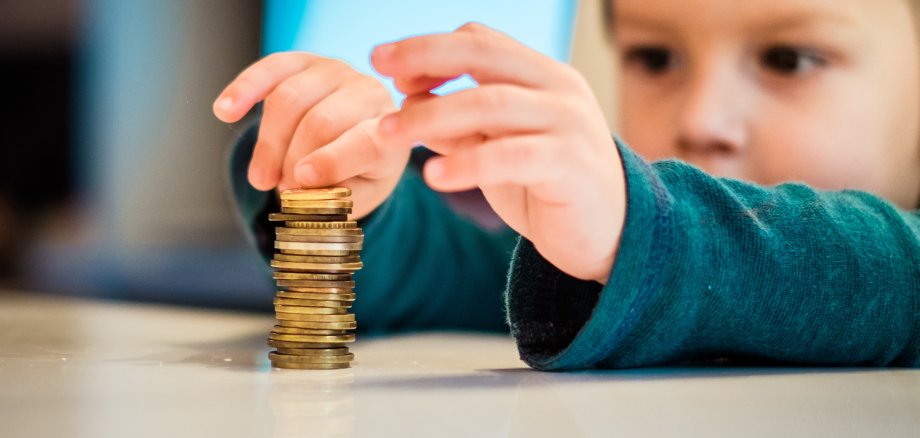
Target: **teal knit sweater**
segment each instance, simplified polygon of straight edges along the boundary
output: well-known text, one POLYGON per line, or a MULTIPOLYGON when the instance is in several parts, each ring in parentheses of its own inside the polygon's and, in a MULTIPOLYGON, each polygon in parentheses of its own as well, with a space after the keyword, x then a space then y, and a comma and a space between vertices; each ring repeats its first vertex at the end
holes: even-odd
MULTIPOLYGON (((409 168, 391 197, 361 224, 365 231, 364 268, 356 276, 358 298, 353 309, 364 332, 435 328, 510 330, 526 363, 537 369, 619 368, 729 360, 820 365, 920 367, 920 212, 903 212, 877 197, 856 191, 820 192, 796 183, 767 187, 709 176, 684 162, 668 161, 649 164, 618 142, 627 180, 628 204, 626 221, 616 262, 606 286, 569 277, 542 258, 531 243, 508 230, 489 232, 455 213, 409 168)), ((264 258, 271 258, 273 233, 266 214, 278 209, 276 197, 252 189, 246 181, 246 170, 256 135, 254 127, 239 141, 231 160, 232 181, 239 210, 264 258)))

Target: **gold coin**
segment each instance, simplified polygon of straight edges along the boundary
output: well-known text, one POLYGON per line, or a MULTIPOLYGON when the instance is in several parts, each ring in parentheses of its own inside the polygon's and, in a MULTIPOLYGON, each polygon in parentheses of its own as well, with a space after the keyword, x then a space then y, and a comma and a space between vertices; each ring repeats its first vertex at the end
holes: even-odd
POLYGON ((299 335, 278 333, 274 331, 270 333, 270 339, 278 341, 289 342, 314 343, 349 343, 355 341, 355 334, 331 335, 299 335))
POLYGON ((274 307, 276 313, 286 313, 309 314, 343 314, 346 312, 346 308, 316 307, 286 306, 288 305, 275 304, 274 307))
POLYGON ((286 327, 299 328, 324 329, 333 330, 347 330, 356 329, 356 322, 332 322, 328 323, 324 322, 302 321, 288 321, 279 319, 278 321, 279 325, 286 327))
POLYGON ((349 348, 344 346, 340 347, 330 348, 308 348, 304 349, 294 348, 277 348, 277 353, 298 356, 308 356, 312 355, 317 356, 337 356, 347 354, 349 353, 349 348))
POLYGON ((286 321, 311 322, 328 323, 356 322, 355 315, 351 313, 323 314, 310 314, 298 313, 276 312, 275 316, 277 320, 286 321))
POLYGON ((300 349, 319 348, 330 348, 341 347, 341 343, 328 343, 306 342, 300 342, 280 341, 269 338, 267 341, 268 345, 275 348, 296 348, 300 349))
POLYGON ((350 363, 305 363, 287 362, 281 361, 283 362, 272 362, 272 368, 285 369, 310 370, 333 370, 350 368, 350 363))
POLYGON ((339 308, 346 309, 352 307, 352 303, 348 301, 318 300, 307 300, 276 297, 273 304, 287 306, 308 307, 339 308))
POLYGON ((337 335, 346 334, 349 330, 341 329, 312 329, 300 328, 277 325, 275 325, 273 331, 278 333, 289 334, 314 335, 337 335))
POLYGON ((271 260, 270 263, 273 268, 282 269, 289 271, 302 272, 313 272, 317 271, 334 272, 352 272, 360 269, 364 266, 362 262, 348 263, 338 263, 332 264, 312 263, 290 262, 275 260, 271 260))
POLYGON ((317 221, 295 220, 286 221, 285 227, 289 228, 306 229, 357 229, 357 221, 346 221, 343 218, 342 221, 317 221))
POLYGON ((362 243, 319 243, 295 242, 275 241, 274 247, 278 249, 287 250, 313 250, 336 251, 356 251, 362 248, 362 243))
MULTIPOLYGON (((349 363, 353 361, 354 357, 353 353, 349 353, 337 355, 318 356, 316 355, 300 356, 280 353, 276 351, 268 353, 273 365, 286 364, 290 363, 295 364, 334 364, 349 363)), ((280 365, 282 368, 286 365, 280 365)))
POLYGON ((274 279, 301 280, 313 280, 336 281, 347 281, 353 278, 352 274, 348 273, 326 273, 296 272, 276 271, 272 273, 274 279))
POLYGON ((341 187, 329 187, 325 188, 297 188, 286 190, 280 193, 281 200, 321 200, 346 198, 350 197, 352 192, 349 188, 341 187))
POLYGON ((352 212, 352 208, 305 208, 281 207, 282 213, 287 214, 317 215, 346 215, 352 212))
POLYGON ((347 214, 343 213, 333 214, 296 214, 274 213, 269 213, 269 221, 284 221, 288 227, 287 222, 327 223, 347 223, 347 214))
POLYGON ((346 288, 353 289, 355 285, 354 280, 344 281, 335 281, 313 280, 302 280, 278 279, 276 282, 278 286, 285 287, 307 287, 324 288, 322 287, 331 288, 346 288))
POLYGON ((338 294, 351 294, 355 292, 353 288, 325 287, 288 287, 285 289, 279 291, 282 292, 309 293, 338 294))
POLYGON ((363 235, 341 236, 300 235, 295 234, 277 234, 276 241, 295 242, 329 243, 363 243, 364 239, 363 235))
POLYGON ((347 347, 342 347, 340 348, 316 349, 279 348, 276 348, 276 352, 280 354, 299 356, 308 356, 312 355, 319 356, 335 356, 349 353, 347 347), (322 351, 322 353, 312 353, 315 351, 322 351), (336 350, 343 350, 340 352, 334 350, 336 350))
POLYGON ((276 352, 269 352, 269 358, 273 363, 280 362, 313 363, 334 363, 351 362, 354 357, 353 353, 347 353, 343 354, 322 356, 318 355, 303 355, 305 356, 284 354, 276 352))
POLYGON ((353 208, 353 201, 348 199, 334 200, 289 200, 281 199, 281 207, 302 208, 353 208))
POLYGON ((359 228, 302 228, 276 227, 275 230, 277 235, 286 235, 291 234, 295 235, 336 236, 363 236, 363 230, 359 228))
POLYGON ((348 263, 353 263, 361 261, 359 256, 338 257, 316 256, 295 255, 279 253, 274 253, 274 259, 279 261, 298 262, 325 264, 348 263))
POLYGON ((279 251, 283 254, 291 255, 314 256, 324 256, 347 257, 359 255, 361 251, 351 251, 329 250, 303 250, 283 249, 279 251))
POLYGON ((325 300, 334 301, 355 301, 355 293, 324 294, 318 293, 309 293, 293 292, 282 290, 277 292, 276 297, 281 298, 299 300, 308 300, 321 301, 325 300))

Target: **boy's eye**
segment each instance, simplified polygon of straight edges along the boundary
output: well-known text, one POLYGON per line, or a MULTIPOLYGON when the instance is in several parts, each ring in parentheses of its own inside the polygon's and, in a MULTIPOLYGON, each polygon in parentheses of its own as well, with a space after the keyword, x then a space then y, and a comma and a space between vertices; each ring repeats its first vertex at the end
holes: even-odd
POLYGON ((802 73, 825 64, 825 60, 810 51, 786 46, 775 46, 768 49, 761 54, 760 59, 760 63, 765 67, 779 74, 790 76, 802 73))
POLYGON ((627 50, 624 57, 627 64, 635 64, 641 67, 651 74, 655 75, 664 73, 671 67, 674 61, 674 57, 672 52, 664 47, 647 46, 645 47, 637 47, 627 50))

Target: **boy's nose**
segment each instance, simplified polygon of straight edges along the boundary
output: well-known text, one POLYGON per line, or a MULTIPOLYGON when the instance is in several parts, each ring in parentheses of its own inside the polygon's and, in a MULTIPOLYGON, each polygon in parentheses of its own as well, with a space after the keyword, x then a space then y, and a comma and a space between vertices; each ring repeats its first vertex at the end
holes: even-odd
POLYGON ((676 149, 681 157, 690 161, 694 158, 719 159, 727 159, 744 151, 748 139, 745 123, 747 109, 746 100, 748 96, 744 93, 743 86, 732 74, 724 70, 720 72, 711 70, 694 76, 686 90, 677 115, 676 149))

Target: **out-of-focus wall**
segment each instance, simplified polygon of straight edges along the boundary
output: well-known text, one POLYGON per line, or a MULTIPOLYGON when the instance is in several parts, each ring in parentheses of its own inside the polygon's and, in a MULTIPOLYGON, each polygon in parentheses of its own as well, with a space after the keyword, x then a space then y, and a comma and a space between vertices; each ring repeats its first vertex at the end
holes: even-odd
POLYGON ((43 218, 69 200, 73 192, 72 153, 72 126, 70 119, 72 101, 74 55, 77 0, 52 0, 34 1, 0 0, 0 95, 4 101, 0 107, 0 280, 8 280, 16 275, 22 264, 22 255, 43 218))
POLYGON ((210 106, 219 91, 238 71, 257 57, 262 17, 258 1, 198 0, 194 1, 94 0, 86 2, 84 35, 86 47, 80 101, 80 130, 81 173, 86 183, 88 200, 94 204, 94 223, 103 224, 111 245, 135 248, 224 245, 240 242, 238 227, 226 193, 225 150, 236 133, 213 117, 210 106))
POLYGON ((34 288, 108 297, 243 307, 265 302, 271 287, 264 274, 264 265, 244 241, 231 204, 227 179, 227 151, 243 127, 223 125, 211 113, 211 103, 225 84, 258 57, 262 19, 260 0, 86 0, 80 3, 80 44, 74 116, 77 128, 76 168, 80 191, 74 220, 65 225, 65 236, 43 240, 29 256, 29 275, 34 288))
POLYGON ((78 7, 78 0, 44 0, 40 1, 0 0, 0 51, 9 52, 36 52, 59 51, 70 46, 72 42, 78 7))
MULTIPOLYGON (((75 111, 77 130, 77 169, 80 191, 77 219, 67 226, 67 237, 80 236, 74 244, 51 239, 31 253, 31 274, 41 288, 112 297, 242 307, 270 307, 272 288, 257 253, 245 243, 227 192, 226 152, 244 126, 228 126, 214 119, 210 105, 221 88, 258 55, 262 21, 260 0, 86 0, 80 4, 80 59, 75 111)), ((586 76, 609 119, 613 120, 614 80, 609 49, 603 35, 599 0, 582 0, 576 22, 571 62, 586 76)))

